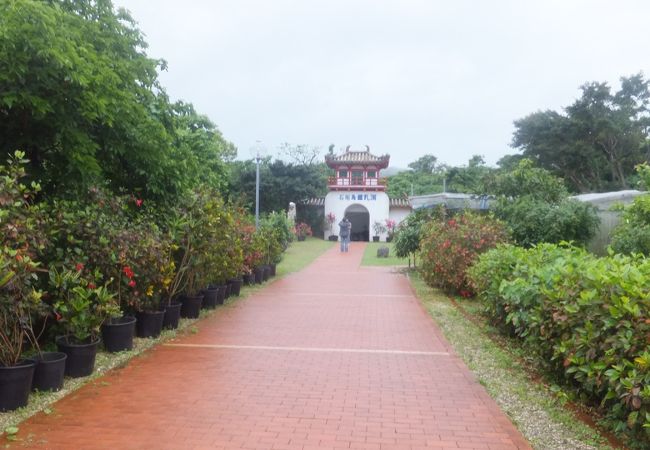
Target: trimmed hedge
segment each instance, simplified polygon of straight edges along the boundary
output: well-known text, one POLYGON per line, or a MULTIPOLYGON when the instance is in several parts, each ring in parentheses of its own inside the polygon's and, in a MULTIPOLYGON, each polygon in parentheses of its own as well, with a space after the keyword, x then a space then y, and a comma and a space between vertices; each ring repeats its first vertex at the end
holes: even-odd
POLYGON ((561 379, 572 385, 585 397, 600 404, 613 423, 616 431, 625 432, 640 442, 650 443, 650 260, 639 256, 616 255, 600 258, 574 247, 550 244, 543 244, 527 250, 510 245, 502 245, 480 256, 477 263, 467 271, 472 284, 485 303, 487 313, 504 332, 522 339, 538 355, 540 363, 545 365, 561 379))

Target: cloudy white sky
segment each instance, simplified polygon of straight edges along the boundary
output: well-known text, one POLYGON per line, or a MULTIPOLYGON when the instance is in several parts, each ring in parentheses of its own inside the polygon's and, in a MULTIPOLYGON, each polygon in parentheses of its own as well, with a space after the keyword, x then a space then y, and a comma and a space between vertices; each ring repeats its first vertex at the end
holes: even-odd
POLYGON ((235 143, 242 158, 250 158, 250 150, 259 139, 271 153, 283 142, 326 147, 333 142, 338 148, 370 146, 374 153, 390 153, 392 166, 403 167, 424 154, 433 153, 442 161, 454 165, 464 164, 474 154, 482 154, 490 165, 512 150, 509 146, 515 120, 539 109, 561 109, 579 96, 579 86, 588 81, 606 81, 617 88, 619 77, 641 71, 650 75, 650 2, 639 0, 444 0, 182 0, 114 0, 115 4, 130 10, 150 44, 149 55, 167 60, 169 67, 160 77, 172 98, 188 100, 217 124, 226 138, 235 143))

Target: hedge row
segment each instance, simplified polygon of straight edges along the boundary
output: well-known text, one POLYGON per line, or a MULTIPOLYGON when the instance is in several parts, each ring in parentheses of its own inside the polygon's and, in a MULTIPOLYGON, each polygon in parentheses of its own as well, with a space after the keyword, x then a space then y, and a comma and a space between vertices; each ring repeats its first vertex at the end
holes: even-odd
POLYGON ((503 332, 522 339, 536 354, 541 364, 546 366, 560 379, 574 386, 582 396, 600 405, 614 424, 615 430, 631 434, 638 442, 650 443, 650 260, 639 256, 612 255, 600 258, 574 247, 564 245, 542 244, 528 250, 511 245, 502 245, 482 255, 468 273, 471 282, 485 304, 487 312, 503 332))

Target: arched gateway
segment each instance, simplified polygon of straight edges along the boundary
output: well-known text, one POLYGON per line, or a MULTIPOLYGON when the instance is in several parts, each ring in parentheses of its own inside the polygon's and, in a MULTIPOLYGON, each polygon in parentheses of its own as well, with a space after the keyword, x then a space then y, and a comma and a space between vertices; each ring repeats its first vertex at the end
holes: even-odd
MULTIPOLYGON (((398 223, 412 211, 408 199, 390 199, 385 191, 386 184, 384 178, 380 177, 380 171, 388 167, 390 156, 386 155, 378 156, 371 154, 369 147, 362 151, 354 151, 348 146, 344 153, 338 154, 331 153, 326 156, 325 161, 327 165, 335 171, 335 175, 329 178, 328 185, 329 192, 324 199, 313 199, 311 205, 324 207, 323 216, 335 218, 331 228, 327 227, 325 231, 325 240, 331 235, 338 235, 339 228, 338 223, 346 216, 352 223, 352 231, 351 240, 368 241, 374 234, 374 224, 378 222, 384 225, 389 218, 398 223)), ((383 242, 386 238, 387 234, 383 233, 379 237, 383 242)))
POLYGON ((360 204, 352 204, 346 208, 344 215, 351 221, 351 241, 369 241, 370 221, 370 215, 367 208, 360 204))

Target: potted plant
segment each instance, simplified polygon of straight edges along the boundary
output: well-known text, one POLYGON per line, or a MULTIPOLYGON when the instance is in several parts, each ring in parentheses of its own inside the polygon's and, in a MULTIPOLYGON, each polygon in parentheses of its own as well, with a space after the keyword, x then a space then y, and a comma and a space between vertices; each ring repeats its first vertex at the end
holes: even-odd
POLYGON ((85 270, 83 264, 78 263, 74 269, 66 268, 58 269, 52 265, 49 272, 49 282, 55 301, 53 308, 57 321, 61 323, 65 332, 55 340, 59 350, 67 355, 65 374, 72 377, 80 377, 89 375, 93 372, 96 353, 99 342, 100 327, 108 318, 120 316, 121 312, 115 296, 107 288, 107 284, 98 286, 97 283, 103 278, 97 269, 93 274, 85 270))
POLYGON ((301 222, 302 223, 298 223, 295 227, 295 233, 298 241, 305 241, 306 237, 308 236, 312 236, 312 230, 310 226, 308 224, 301 222))
POLYGON ((41 306, 41 292, 35 289, 32 276, 38 265, 22 252, 3 246, 0 250, 0 343, 0 407, 0 411, 8 411, 26 405, 31 386, 36 363, 32 360, 22 359, 24 343, 26 339, 32 342, 36 342, 31 326, 31 314, 41 306))
POLYGON ((34 360, 27 360, 22 357, 26 341, 38 346, 33 332, 32 319, 43 312, 42 293, 38 286, 37 273, 39 264, 30 250, 39 246, 38 212, 31 204, 32 197, 40 188, 36 182, 27 187, 20 180, 26 175, 25 166, 28 162, 24 157, 24 152, 15 152, 6 165, 0 165, 0 358, 0 411, 13 410, 27 403, 36 364, 34 360))
MULTIPOLYGON (((325 216, 324 225, 326 230, 331 232, 333 228, 333 224, 335 223, 336 219, 336 217, 334 213, 330 212, 325 216)), ((331 234, 327 237, 329 241, 338 241, 338 236, 333 234, 331 234)))
POLYGON ((380 238, 380 235, 386 233, 386 227, 381 222, 377 221, 376 220, 373 224, 374 235, 373 236, 373 242, 379 242, 380 238))
POLYGON ((396 227, 396 221, 390 218, 385 220, 385 227, 387 231, 387 235, 386 242, 391 242, 393 239, 396 227))

